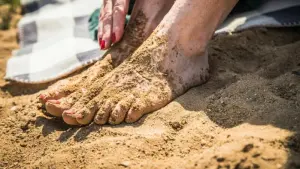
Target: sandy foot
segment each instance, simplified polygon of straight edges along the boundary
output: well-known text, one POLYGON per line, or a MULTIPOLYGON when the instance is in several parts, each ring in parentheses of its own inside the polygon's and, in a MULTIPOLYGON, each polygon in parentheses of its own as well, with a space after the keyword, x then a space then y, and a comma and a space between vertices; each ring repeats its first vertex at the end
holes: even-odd
MULTIPOLYGON (((187 57, 182 55, 174 47, 168 44, 168 40, 154 34, 129 58, 122 64, 104 77, 100 83, 95 83, 93 87, 88 89, 88 91, 71 109, 64 112, 63 115, 64 120, 68 123, 70 117, 75 119, 80 124, 86 124, 90 123, 96 112, 95 122, 98 124, 104 124, 108 122, 111 124, 118 124, 124 121, 129 122, 134 122, 139 119, 142 115, 156 110, 164 106, 172 100, 185 92, 189 88, 202 83, 206 81, 208 77, 208 60, 207 55, 201 56, 187 57)), ((71 122, 70 124, 75 124, 71 122)))
POLYGON ((48 91, 40 95, 40 101, 47 106, 46 107, 47 112, 55 116, 62 116, 63 111, 71 108, 72 105, 81 98, 83 94, 87 91, 87 88, 100 81, 102 77, 120 64, 126 58, 131 55, 136 48, 147 38, 156 27, 160 21, 161 21, 172 5, 173 0, 164 1, 162 2, 157 0, 150 3, 145 1, 141 1, 137 2, 133 10, 131 20, 126 28, 124 36, 122 40, 118 43, 113 46, 107 53, 106 57, 92 66, 86 71, 70 79, 60 81, 55 85, 51 87, 48 91))
POLYGON ((144 32, 145 25, 147 20, 143 14, 139 13, 135 19, 134 17, 132 23, 127 29, 129 30, 124 36, 123 40, 119 43, 115 44, 107 53, 103 60, 97 62, 85 71, 74 77, 69 78, 65 80, 60 81, 54 85, 47 91, 41 94, 39 98, 42 103, 45 104, 47 112, 55 116, 61 116, 62 112, 67 109, 71 106, 86 92, 87 88, 100 79, 106 74, 115 68, 138 47, 141 43, 145 37, 144 32))

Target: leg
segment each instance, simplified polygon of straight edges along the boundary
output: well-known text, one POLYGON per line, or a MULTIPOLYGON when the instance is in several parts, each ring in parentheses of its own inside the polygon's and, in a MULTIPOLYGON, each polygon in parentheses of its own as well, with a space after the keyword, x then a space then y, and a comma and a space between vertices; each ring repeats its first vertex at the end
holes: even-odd
POLYGON ((67 85, 62 87, 57 87, 52 90, 52 98, 42 95, 41 101, 46 102, 46 108, 49 113, 55 116, 61 116, 63 111, 70 108, 87 90, 87 88, 101 79, 106 73, 111 71, 115 67, 117 66, 137 48, 151 33, 159 23, 171 7, 173 3, 173 0, 161 1, 157 0, 149 2, 145 0, 138 0, 135 5, 130 22, 126 28, 125 33, 122 40, 111 48, 105 58, 105 59, 96 63, 97 66, 93 66, 82 75, 86 79, 80 78, 76 78, 73 80, 76 85, 71 86, 67 83, 67 85), (72 91, 68 90, 72 87, 72 91), (58 90, 63 92, 57 92, 58 90))
POLYGON ((118 67, 108 74, 98 83, 94 83, 87 93, 70 109, 63 113, 64 120, 68 123, 69 119, 78 124, 86 124, 90 122, 95 114, 94 121, 98 124, 104 124, 108 122, 111 124, 118 124, 124 121, 129 122, 135 122, 144 114, 160 109, 171 101, 185 92, 190 88, 205 82, 208 78, 208 58, 206 50, 207 45, 215 30, 236 4, 237 0, 219 1, 221 0, 177 0, 168 13, 150 37, 127 59, 118 67))

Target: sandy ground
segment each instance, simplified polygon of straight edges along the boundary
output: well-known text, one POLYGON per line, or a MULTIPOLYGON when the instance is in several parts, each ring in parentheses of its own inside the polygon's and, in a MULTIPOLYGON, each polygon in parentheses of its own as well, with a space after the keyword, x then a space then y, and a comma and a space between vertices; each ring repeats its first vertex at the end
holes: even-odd
POLYGON ((7 82, 2 79, 5 73, 5 64, 12 50, 18 47, 16 40, 16 30, 0 31, 0 168, 125 168, 178 168, 241 169, 281 169, 300 169, 300 77, 290 73, 294 70, 300 69, 300 28, 289 28, 285 29, 258 29, 250 30, 228 36, 220 35, 211 42, 210 54, 212 69, 211 78, 206 84, 192 89, 162 109, 146 116, 134 124, 123 124, 115 126, 99 126, 94 124, 80 128, 70 128, 59 119, 48 117, 43 114, 43 109, 36 99, 39 92, 47 88, 48 84, 42 85, 24 85, 7 82))

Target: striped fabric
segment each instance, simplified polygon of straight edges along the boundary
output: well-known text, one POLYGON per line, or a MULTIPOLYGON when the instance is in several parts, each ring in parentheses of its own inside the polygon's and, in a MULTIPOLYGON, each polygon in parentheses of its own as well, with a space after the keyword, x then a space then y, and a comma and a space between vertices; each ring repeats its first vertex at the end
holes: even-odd
MULTIPOLYGON (((7 66, 6 79, 26 83, 41 83, 51 81, 67 75, 89 64, 101 59, 106 51, 100 51, 97 43, 89 34, 88 24, 89 16, 98 8, 102 5, 102 0, 21 0, 27 14, 21 20, 18 25, 20 36, 20 49, 13 52, 13 56, 8 61, 7 66)), ((216 34, 240 31, 246 29, 254 27, 288 27, 300 25, 300 0, 265 0, 258 7, 241 13, 232 13, 216 32, 216 34)))

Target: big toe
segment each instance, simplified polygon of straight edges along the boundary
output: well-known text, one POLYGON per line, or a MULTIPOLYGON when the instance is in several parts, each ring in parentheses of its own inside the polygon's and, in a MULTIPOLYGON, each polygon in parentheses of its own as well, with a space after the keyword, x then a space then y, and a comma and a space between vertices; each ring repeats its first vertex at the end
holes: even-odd
POLYGON ((50 114, 57 117, 61 117, 63 112, 66 110, 70 109, 70 105, 68 104, 64 98, 63 99, 57 100, 48 100, 45 105, 46 111, 50 114))
POLYGON ((70 92, 62 90, 53 90, 55 91, 45 92, 39 95, 39 100, 42 104, 46 104, 47 101, 52 100, 58 100, 69 95, 70 93, 70 92))
POLYGON ((79 91, 74 92, 66 97, 64 97, 58 100, 48 100, 46 103, 45 107, 48 113, 53 115, 56 116, 62 116, 62 113, 66 110, 70 109, 72 105, 78 101, 85 92, 84 92, 85 90, 83 89, 81 90, 77 90, 79 91))

